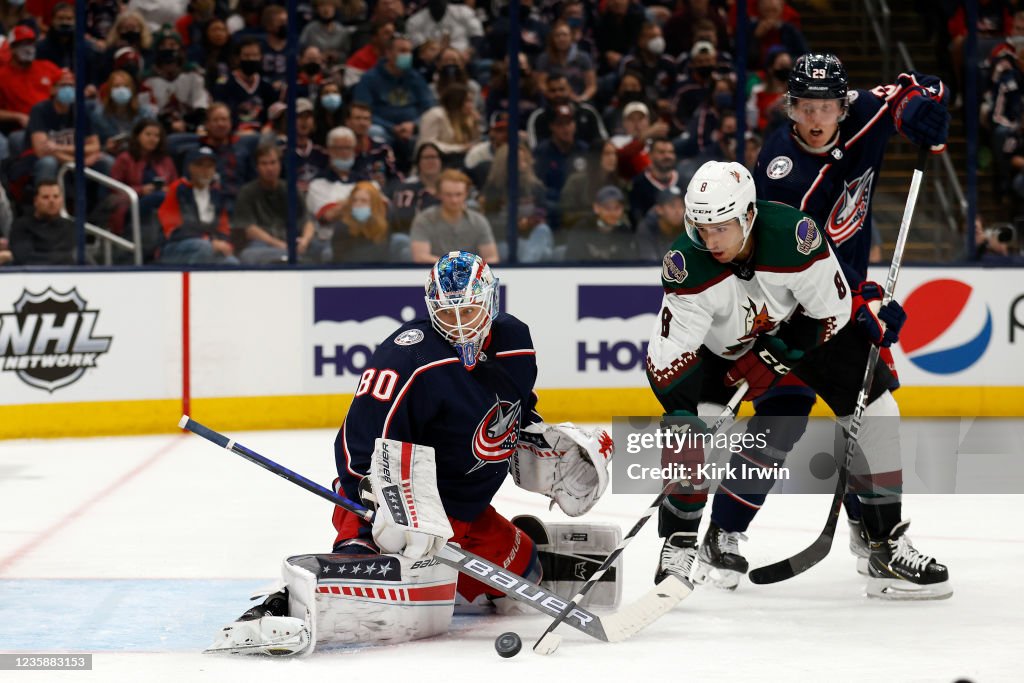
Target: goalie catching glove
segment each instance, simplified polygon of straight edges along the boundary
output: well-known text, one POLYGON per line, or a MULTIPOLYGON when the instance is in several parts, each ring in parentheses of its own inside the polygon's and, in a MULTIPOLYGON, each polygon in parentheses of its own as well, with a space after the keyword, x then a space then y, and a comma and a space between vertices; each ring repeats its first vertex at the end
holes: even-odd
POLYGON ((368 476, 377 507, 372 526, 372 537, 382 552, 395 553, 414 559, 431 556, 441 549, 454 534, 438 493, 434 449, 428 446, 377 438, 368 476))
POLYGON ((590 510, 608 486, 607 468, 614 452, 614 444, 610 435, 605 430, 586 430, 569 423, 550 425, 540 422, 529 425, 521 430, 518 448, 512 459, 512 471, 515 482, 521 488, 548 496, 569 516, 579 516, 590 510))

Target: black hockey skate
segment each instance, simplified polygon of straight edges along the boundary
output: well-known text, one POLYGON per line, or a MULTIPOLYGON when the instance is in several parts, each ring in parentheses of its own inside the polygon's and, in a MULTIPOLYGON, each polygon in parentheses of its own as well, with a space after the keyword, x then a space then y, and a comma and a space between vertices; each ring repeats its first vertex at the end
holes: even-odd
POLYGON ((693 583, 708 583, 727 590, 735 590, 739 583, 741 576, 747 573, 749 566, 747 561, 738 551, 738 540, 747 540, 746 536, 739 532, 726 532, 712 522, 699 549, 696 563, 692 573, 693 583))
POLYGON ((932 557, 924 555, 915 549, 905 533, 910 523, 909 519, 898 523, 887 538, 870 542, 869 577, 867 592, 870 597, 894 600, 915 600, 942 599, 950 597, 953 591, 948 579, 948 571, 945 565, 940 564, 932 557))
POLYGON ((856 568, 858 573, 864 576, 869 576, 869 571, 868 566, 870 554, 869 539, 861 521, 848 518, 849 532, 849 549, 851 553, 856 559, 856 568))
POLYGON ((665 539, 656 572, 654 584, 658 584, 671 573, 689 582, 690 576, 697 553, 697 532, 677 532, 665 539))

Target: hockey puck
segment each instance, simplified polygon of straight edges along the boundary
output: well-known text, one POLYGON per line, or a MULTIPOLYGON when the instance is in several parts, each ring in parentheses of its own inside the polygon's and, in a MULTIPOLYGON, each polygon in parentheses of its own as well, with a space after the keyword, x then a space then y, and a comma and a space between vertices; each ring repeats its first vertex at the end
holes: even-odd
POLYGON ((506 632, 497 637, 495 641, 495 648, 498 654, 504 658, 511 658, 520 652, 522 645, 522 641, 519 635, 514 632, 506 632))

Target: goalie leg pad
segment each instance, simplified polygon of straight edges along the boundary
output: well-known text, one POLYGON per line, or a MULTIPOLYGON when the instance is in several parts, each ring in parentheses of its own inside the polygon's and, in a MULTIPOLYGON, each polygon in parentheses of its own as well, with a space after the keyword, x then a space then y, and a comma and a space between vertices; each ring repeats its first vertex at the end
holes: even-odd
MULTIPOLYGON (((553 523, 546 524, 534 516, 523 515, 513 518, 512 523, 527 533, 536 545, 543 572, 541 586, 560 595, 576 595, 579 590, 618 545, 622 539, 621 529, 617 525, 590 523, 553 523)), ((579 604, 584 607, 616 607, 621 599, 622 587, 622 559, 621 555, 579 604)))
POLYGON ((306 615, 312 640, 317 646, 368 643, 393 644, 447 633, 453 612, 458 572, 432 558, 412 560, 399 555, 311 555, 289 557, 282 568, 289 587, 289 610, 292 616, 306 615))

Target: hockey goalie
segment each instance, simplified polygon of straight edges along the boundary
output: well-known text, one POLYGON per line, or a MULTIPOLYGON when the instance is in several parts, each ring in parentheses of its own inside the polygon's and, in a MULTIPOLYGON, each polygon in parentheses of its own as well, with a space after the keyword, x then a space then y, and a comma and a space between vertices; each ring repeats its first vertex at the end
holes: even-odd
MULTIPOLYGON (((490 503, 510 472, 519 487, 548 496, 566 514, 576 518, 591 509, 607 487, 613 443, 606 431, 581 429, 569 423, 546 425, 535 410, 536 360, 528 325, 499 309, 498 281, 481 257, 467 252, 450 252, 431 268, 425 288, 428 317, 403 324, 376 349, 360 379, 350 408, 335 441, 337 472, 335 490, 375 511, 372 523, 337 506, 332 519, 337 532, 332 553, 300 555, 284 560, 281 586, 220 631, 208 651, 280 655, 309 654, 316 647, 355 643, 397 643, 446 633, 455 609, 507 613, 516 605, 510 599, 432 558, 449 541, 554 591, 574 593, 615 547, 622 536, 617 526, 592 524, 547 524, 534 517, 503 518, 490 503), (579 575, 572 571, 582 559, 590 570, 579 575)), ((620 597, 621 566, 588 594, 589 605, 614 606, 620 597)))

